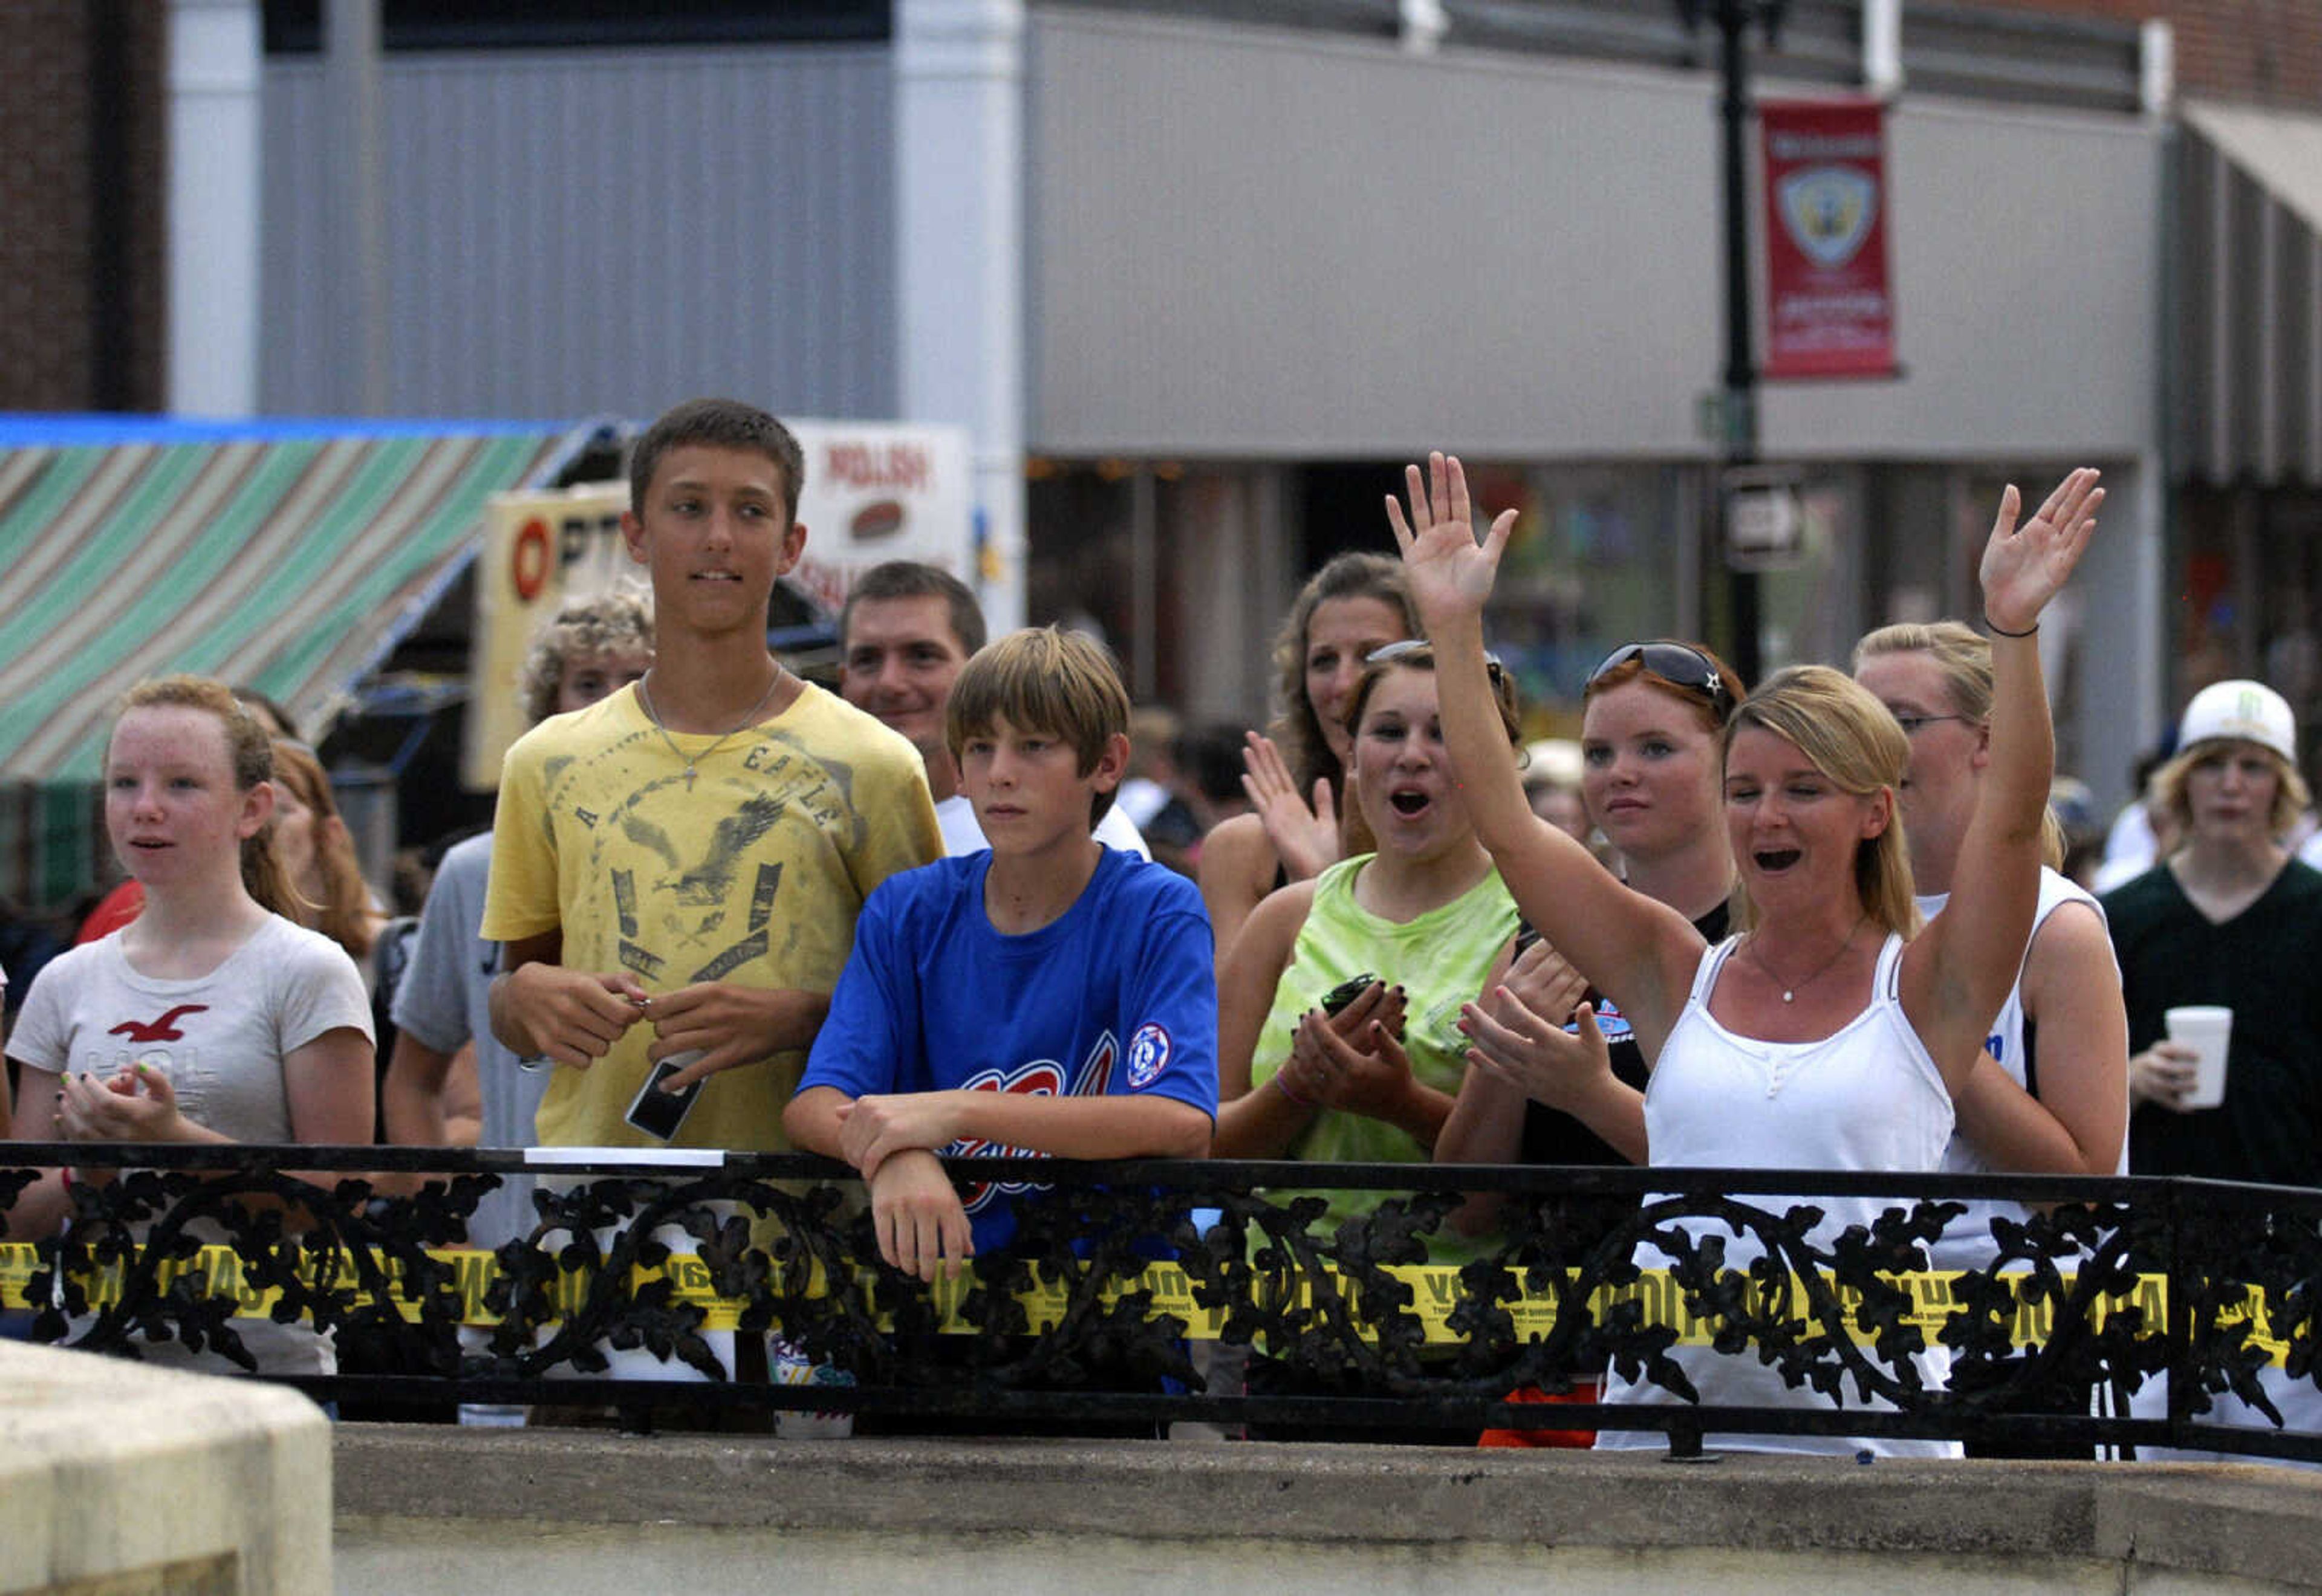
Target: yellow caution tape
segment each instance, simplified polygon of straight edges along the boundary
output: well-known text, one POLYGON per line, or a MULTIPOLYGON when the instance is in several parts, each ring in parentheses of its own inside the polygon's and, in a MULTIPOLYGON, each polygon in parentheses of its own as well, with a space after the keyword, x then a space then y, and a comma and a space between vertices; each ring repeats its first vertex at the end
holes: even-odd
MULTIPOLYGON (((1652 1270, 1629 1286, 1597 1288, 1590 1306, 1600 1319, 1616 1304, 1636 1301, 1643 1326, 1674 1326, 1683 1345, 1708 1345, 1717 1330, 1716 1318, 1696 1312, 1666 1270, 1652 1270)), ((159 1279, 164 1289, 183 1276, 201 1276, 195 1290, 232 1299, 242 1317, 270 1314, 281 1292, 249 1282, 242 1258, 230 1247, 209 1245, 190 1259, 160 1265, 159 1279)), ((1226 1309, 1195 1306, 1193 1281, 1175 1263, 1155 1263, 1137 1279, 1108 1289, 1101 1300, 1108 1306, 1130 1290, 1152 1292, 1151 1313, 1182 1318, 1193 1340, 1216 1340, 1224 1327, 1226 1309)), ((708 1265, 696 1255, 675 1254, 662 1267, 635 1271, 632 1290, 667 1280, 672 1302, 699 1309, 704 1329, 734 1329, 745 1304, 717 1294, 708 1265)), ((1428 1343, 1452 1344, 1465 1339, 1447 1323, 1460 1297, 1458 1272, 1449 1265, 1413 1265, 1386 1269, 1410 1290, 1403 1311, 1421 1320, 1428 1343)), ((485 1302, 499 1270, 490 1251, 437 1248, 429 1255, 449 1267, 462 1325, 490 1326, 499 1321, 485 1302)), ((1923 1272, 1884 1277, 1911 1293, 1914 1307, 1903 1317, 1933 1344, 1956 1304, 1953 1272, 1923 1272)), ((1342 1314, 1358 1335, 1365 1331, 1350 1280, 1339 1274, 1299 1276, 1292 1300, 1266 1304, 1275 1314, 1291 1308, 1342 1314), (1336 1309, 1326 1309, 1325 1282, 1335 1294, 1336 1309)), ((2099 1323, 2125 1308, 2139 1311, 2145 1335, 2160 1336, 2167 1325, 2166 1279, 2144 1274, 2125 1291, 2094 1303, 2090 1317, 2099 1323)), ((0 1309, 36 1307, 25 1291, 37 1260, 30 1244, 0 1244, 0 1309)), ((1545 1292, 1504 1301, 1518 1341, 1548 1336, 1556 1322, 1556 1299, 1545 1292)), ((368 1304, 349 1254, 302 1255, 302 1278, 311 1288, 326 1269, 335 1275, 329 1284, 356 1306, 368 1304)), ((1070 1302, 1066 1281, 1047 1279, 1019 1294, 1033 1331, 1057 1325, 1070 1302)), ((2009 1339, 2018 1347, 2043 1344, 2053 1327, 2054 1302, 2019 1295, 2009 1339)), ((945 1331, 971 1331, 961 1308, 975 1281, 966 1274, 928 1288, 945 1331)), ((2261 1293, 2254 1289, 2225 1317, 2249 1320, 2253 1342, 2280 1365, 2287 1345, 2271 1332, 2261 1293)), ((94 1309, 118 1303, 130 1262, 116 1260, 85 1272, 81 1281, 94 1309)), ((593 1281, 590 1273, 559 1273, 552 1288, 554 1312, 559 1318, 579 1310, 593 1281)), ((1835 1287, 1848 1335, 1867 1343, 1872 1334, 1859 1322, 1860 1293, 1835 1287)), ((419 1318, 419 1307, 402 1294, 400 1264, 382 1259, 391 1294, 407 1318, 419 1318)), ((1789 1302, 1794 1317, 1803 1318, 1806 1306, 1802 1282, 1792 1280, 1789 1302)), ((827 1282, 817 1277, 807 1295, 822 1296, 827 1282)))

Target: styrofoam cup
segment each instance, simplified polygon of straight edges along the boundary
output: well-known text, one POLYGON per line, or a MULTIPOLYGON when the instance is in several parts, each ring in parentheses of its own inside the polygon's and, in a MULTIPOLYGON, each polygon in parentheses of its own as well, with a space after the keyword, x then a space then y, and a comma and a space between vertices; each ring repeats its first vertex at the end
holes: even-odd
POLYGON ((2195 1082, 2190 1091, 2180 1100, 2181 1107, 2201 1108, 2219 1107, 2226 1089, 2227 1054, 2233 1016, 2232 1008, 2220 1006, 2186 1006, 2167 1009, 2163 1018, 2169 1040, 2192 1048, 2199 1053, 2195 1082))

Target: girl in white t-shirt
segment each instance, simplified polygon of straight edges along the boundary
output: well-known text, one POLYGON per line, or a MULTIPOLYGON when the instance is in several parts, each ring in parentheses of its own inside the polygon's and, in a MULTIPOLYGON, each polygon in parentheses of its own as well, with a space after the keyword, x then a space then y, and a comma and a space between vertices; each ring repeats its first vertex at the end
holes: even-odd
MULTIPOLYGON (((284 917, 297 899, 272 843, 273 769, 267 731, 217 682, 175 676, 133 689, 114 726, 105 769, 106 828, 117 858, 145 891, 144 911, 118 932, 59 956, 36 976, 5 1052, 22 1067, 21 1137, 93 1143, 238 1142, 367 1144, 372 1139, 372 1038, 368 999, 354 964, 336 944, 284 917)), ((14 1239, 50 1233, 66 1214, 65 1172, 50 1172, 21 1199, 9 1222, 14 1239)), ((69 1172, 72 1181, 107 1181, 113 1172, 94 1168, 69 1172)))

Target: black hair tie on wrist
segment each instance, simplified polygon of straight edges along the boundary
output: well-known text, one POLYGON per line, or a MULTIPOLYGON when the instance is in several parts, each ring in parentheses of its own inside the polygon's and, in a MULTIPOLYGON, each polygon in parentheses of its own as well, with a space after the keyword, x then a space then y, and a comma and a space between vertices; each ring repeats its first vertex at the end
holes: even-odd
POLYGON ((2020 632, 2011 631, 1999 627, 1991 621, 1987 610, 1985 620, 1988 630, 1996 635, 2015 639, 2020 639, 2035 635, 2040 627, 2036 620, 2032 627, 2020 632))

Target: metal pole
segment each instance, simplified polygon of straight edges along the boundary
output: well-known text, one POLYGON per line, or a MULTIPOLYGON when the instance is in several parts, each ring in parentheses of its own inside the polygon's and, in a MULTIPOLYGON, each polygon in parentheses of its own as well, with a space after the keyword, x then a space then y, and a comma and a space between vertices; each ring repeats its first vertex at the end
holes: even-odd
POLYGON ((360 414, 384 415, 389 405, 388 338, 389 289, 387 271, 380 71, 380 0, 326 0, 325 14, 325 82, 335 103, 340 141, 338 150, 350 220, 343 239, 345 282, 353 286, 356 382, 352 403, 360 414))
MULTIPOLYGON (((1724 472, 1759 459, 1756 374, 1752 341, 1745 150, 1750 106, 1744 32, 1758 7, 1748 0, 1718 0, 1715 20, 1721 34, 1721 174, 1725 245, 1725 359, 1723 468, 1716 493, 1716 522, 1721 552, 1731 549, 1729 497, 1724 489, 1724 472)), ((1761 677, 1760 591, 1755 573, 1728 571, 1733 666, 1746 682, 1755 684, 1761 677)))
POLYGON ((87 8, 88 66, 86 81, 89 118, 91 342, 87 404, 97 411, 127 411, 133 407, 136 386, 132 351, 133 259, 131 247, 132 161, 128 136, 128 18, 122 0, 92 0, 87 8))
POLYGON ((1158 698, 1156 627, 1161 612, 1158 570, 1157 486, 1152 463, 1140 461, 1130 481, 1131 624, 1129 634, 1129 683, 1134 701, 1146 704, 1158 698))

